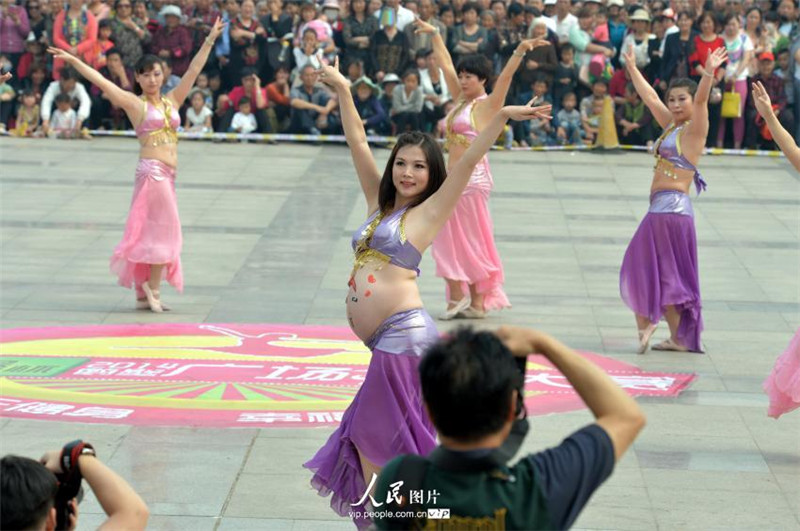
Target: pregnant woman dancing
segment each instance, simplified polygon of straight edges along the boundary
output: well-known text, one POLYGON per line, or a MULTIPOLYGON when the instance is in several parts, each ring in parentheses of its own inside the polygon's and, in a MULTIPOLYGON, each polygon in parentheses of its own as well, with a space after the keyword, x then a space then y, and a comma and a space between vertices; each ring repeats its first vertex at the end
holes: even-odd
POLYGON ((135 79, 142 92, 142 98, 120 88, 78 58, 61 49, 49 48, 51 54, 75 68, 86 80, 100 88, 114 106, 123 109, 134 126, 140 143, 140 157, 136 170, 133 197, 122 241, 115 248, 111 261, 111 269, 118 277, 120 286, 135 288, 137 297, 136 308, 160 312, 168 308, 160 301, 160 284, 163 277, 179 292, 184 288, 180 256, 182 245, 182 235, 175 191, 177 156, 177 129, 180 124, 179 110, 206 62, 224 25, 218 18, 178 85, 163 97, 160 90, 165 80, 161 59, 152 55, 142 56, 135 66, 135 79))
MULTIPOLYGON (((330 506, 340 515, 368 509, 363 500, 368 487, 373 488, 372 480, 389 459, 401 454, 426 454, 435 447, 435 431, 423 407, 417 369, 422 353, 438 336, 434 323, 424 308, 416 281, 422 253, 429 246, 454 209, 475 167, 497 138, 508 119, 521 120, 548 116, 550 107, 515 106, 502 108, 447 173, 441 149, 432 137, 416 131, 400 135, 383 172, 379 172, 369 148, 364 128, 355 106, 349 84, 335 65, 321 68, 320 79, 335 90, 338 95, 345 133, 357 174, 367 203, 368 218, 355 233, 352 241, 355 257, 346 300, 348 322, 355 333, 372 350, 371 359, 363 384, 343 416, 341 424, 315 456, 304 465, 314 473, 311 483, 323 495, 333 494, 330 506)), ((365 516, 355 519, 359 528, 370 524, 365 516)))
POLYGON ((696 237, 692 204, 688 194, 693 180, 699 193, 705 186, 697 167, 707 137, 709 125, 707 105, 709 94, 714 82, 714 72, 727 59, 725 50, 720 48, 709 54, 700 86, 688 79, 674 79, 666 91, 666 106, 636 66, 632 48, 625 52, 626 66, 637 92, 664 130, 654 147, 656 159, 650 193, 650 207, 626 250, 620 273, 620 290, 623 301, 635 313, 639 334, 639 354, 645 352, 662 316, 667 319, 671 338, 653 346, 654 350, 703 352, 701 340, 702 324, 696 237))

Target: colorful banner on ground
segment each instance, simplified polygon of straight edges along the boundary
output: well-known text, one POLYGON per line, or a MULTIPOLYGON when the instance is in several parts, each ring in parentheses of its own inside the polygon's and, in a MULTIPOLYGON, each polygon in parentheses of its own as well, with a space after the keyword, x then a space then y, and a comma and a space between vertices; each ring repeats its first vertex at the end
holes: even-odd
MULTIPOLYGON (((304 427, 336 424, 356 393, 366 374, 370 353, 348 328, 315 326, 227 324, 152 324, 136 325, 17 329, 0 331, 0 417, 157 426, 230 427, 304 427)), ((562 375, 540 356, 531 356, 527 364, 526 403, 531 416, 583 408, 582 402, 562 375)), ((632 395, 675 396, 692 382, 695 375, 645 372, 628 364, 585 351, 584 356, 598 364, 632 395)))

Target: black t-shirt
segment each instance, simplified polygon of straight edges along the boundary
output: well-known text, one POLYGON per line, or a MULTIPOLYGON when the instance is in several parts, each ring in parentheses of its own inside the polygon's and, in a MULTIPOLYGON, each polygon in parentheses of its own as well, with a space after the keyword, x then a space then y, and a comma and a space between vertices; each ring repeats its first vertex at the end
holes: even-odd
MULTIPOLYGON (((615 462, 613 446, 608 434, 598 424, 591 424, 572 434, 557 447, 523 457, 514 467, 492 467, 476 472, 456 472, 444 470, 436 465, 438 454, 465 460, 485 458, 488 452, 458 452, 440 447, 435 450, 421 485, 422 495, 421 509, 439 508, 451 510, 449 520, 428 518, 417 521, 415 525, 427 529, 481 528, 532 529, 565 529, 570 527, 593 493, 611 474, 615 462)), ((391 499, 392 484, 403 479, 397 468, 402 460, 402 456, 389 462, 380 474, 374 498, 382 506, 373 508, 379 515, 374 519, 378 529, 386 529, 398 521, 389 516, 389 511, 403 511, 391 499)))

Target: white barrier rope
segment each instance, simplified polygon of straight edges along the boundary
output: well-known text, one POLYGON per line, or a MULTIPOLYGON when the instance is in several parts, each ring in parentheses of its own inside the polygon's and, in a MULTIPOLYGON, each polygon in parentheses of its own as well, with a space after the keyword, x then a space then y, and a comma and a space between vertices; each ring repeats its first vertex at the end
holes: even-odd
MULTIPOLYGON (((248 140, 264 142, 309 142, 332 143, 346 143, 345 135, 316 135, 294 134, 263 134, 253 133, 249 134, 210 132, 205 133, 197 132, 179 132, 178 137, 182 139, 197 140, 218 140, 237 141, 248 140)), ((726 155, 779 158, 785 156, 779 151, 773 151, 741 149, 706 148, 703 153, 713 155, 726 155)), ((507 148, 496 145, 491 149, 501 151, 521 151, 544 152, 575 151, 592 151, 598 149, 593 146, 579 145, 523 147, 517 147, 507 148)), ((130 130, 124 131, 90 130, 90 135, 100 137, 136 137, 135 132, 130 130)), ((397 137, 372 135, 366 137, 369 143, 394 145, 397 137)), ((646 146, 620 145, 618 149, 629 151, 650 151, 646 146)))

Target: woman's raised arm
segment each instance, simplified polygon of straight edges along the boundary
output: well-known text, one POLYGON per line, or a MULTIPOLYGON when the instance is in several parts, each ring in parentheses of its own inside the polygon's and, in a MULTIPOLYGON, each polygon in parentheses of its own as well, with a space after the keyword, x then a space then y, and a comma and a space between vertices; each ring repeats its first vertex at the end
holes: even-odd
POLYGON ((442 69, 447 87, 453 101, 458 101, 461 94, 461 90, 456 70, 449 52, 441 35, 436 27, 424 21, 417 17, 413 23, 416 26, 415 33, 420 34, 430 34, 432 39, 433 52, 436 59, 437 66, 442 69))
POLYGON ((374 212, 378 207, 378 196, 381 178, 368 144, 365 130, 360 116, 355 106, 349 83, 339 71, 338 55, 332 65, 324 65, 317 71, 321 81, 335 90, 338 97, 343 127, 347 143, 350 148, 353 161, 368 207, 368 213, 374 212))
POLYGON ((789 161, 797 171, 800 171, 800 148, 796 145, 792 136, 780 123, 772 107, 772 103, 768 94, 761 82, 756 82, 752 84, 752 95, 754 104, 758 112, 764 119, 776 143, 789 161))
POLYGON ((56 58, 62 60, 73 68, 88 81, 98 87, 108 97, 110 102, 115 106, 124 109, 132 123, 136 124, 140 121, 143 107, 141 100, 133 93, 122 89, 103 76, 97 71, 85 63, 79 58, 60 48, 50 47, 46 50, 56 58))
POLYGON ((429 245, 450 216, 454 209, 469 181, 476 164, 483 158, 497 139, 509 119, 521 121, 537 118, 550 119, 551 105, 532 107, 528 105, 520 106, 506 106, 493 116, 491 120, 460 158, 451 168, 442 186, 429 198, 418 207, 424 217, 424 229, 418 233, 422 241, 415 242, 422 247, 429 245))
POLYGON ((636 65, 635 55, 633 49, 633 45, 630 45, 622 54, 626 68, 637 92, 654 117, 662 128, 666 128, 672 121, 672 114, 660 98, 655 90, 640 72, 636 65))
POLYGON ((181 107, 191 89, 193 88, 196 79, 201 72, 207 61, 211 51, 214 47, 215 41, 224 29, 226 24, 218 17, 201 47, 192 60, 188 68, 182 77, 179 83, 167 96, 172 99, 177 108, 181 107))

